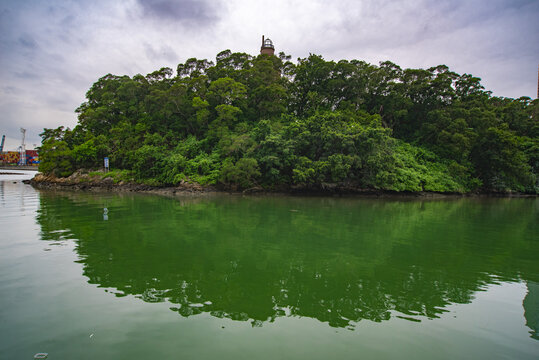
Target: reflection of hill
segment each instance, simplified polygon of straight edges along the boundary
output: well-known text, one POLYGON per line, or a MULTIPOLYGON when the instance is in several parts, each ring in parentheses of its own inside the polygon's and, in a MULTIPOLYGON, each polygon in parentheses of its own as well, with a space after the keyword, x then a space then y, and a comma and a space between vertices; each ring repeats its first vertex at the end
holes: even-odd
POLYGON ((148 196, 123 196, 109 195, 104 200, 90 195, 63 195, 42 193, 39 218, 44 240, 77 239, 77 251, 90 283, 119 290, 119 294, 133 294, 149 302, 168 300, 177 305, 172 308, 185 317, 205 311, 215 316, 241 320, 251 319, 257 324, 286 315, 308 316, 341 328, 361 319, 377 321, 390 319, 392 309, 417 319, 437 317, 449 303, 469 303, 474 292, 497 280, 534 280, 539 272, 536 261, 539 245, 533 238, 536 214, 533 200, 510 200, 396 201, 312 198, 256 198, 222 197, 182 200, 148 196), (103 221, 103 206, 108 208, 108 221, 103 221))
POLYGON ((539 283, 529 282, 528 281, 527 286, 528 291, 526 296, 523 301, 524 314, 526 321, 526 325, 531 329, 530 333, 532 338, 539 340, 539 283))

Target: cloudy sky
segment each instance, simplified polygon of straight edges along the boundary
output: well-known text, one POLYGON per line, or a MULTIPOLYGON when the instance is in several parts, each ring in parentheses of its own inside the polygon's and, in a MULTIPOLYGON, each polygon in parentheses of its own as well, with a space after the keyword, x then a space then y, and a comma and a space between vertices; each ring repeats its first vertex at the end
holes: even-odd
POLYGON ((75 126, 77 121, 74 111, 85 99, 86 90, 100 77, 108 73, 123 75, 147 74, 164 66, 173 67, 191 57, 214 59, 216 54, 226 49, 257 55, 263 34, 272 39, 278 51, 283 51, 296 59, 312 53, 323 55, 328 60, 359 59, 375 63, 389 59, 403 67, 425 68, 444 63, 457 73, 469 73, 482 78, 483 85, 497 96, 514 97, 527 96, 536 98, 539 57, 539 0, 337 0, 311 1, 277 0, 268 1, 246 0, 101 0, 84 1, 36 0, 0 0, 0 135, 6 134, 6 150, 15 150, 20 143, 20 126, 27 129, 27 149, 40 142, 39 134, 44 127, 75 126))

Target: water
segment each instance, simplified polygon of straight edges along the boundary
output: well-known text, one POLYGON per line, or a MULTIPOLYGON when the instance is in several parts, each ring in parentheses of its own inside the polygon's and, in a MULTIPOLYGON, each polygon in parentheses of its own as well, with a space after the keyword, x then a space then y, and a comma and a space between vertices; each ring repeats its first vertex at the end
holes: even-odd
POLYGON ((503 199, 389 200, 385 199, 215 196, 172 198, 140 194, 108 194, 38 191, 20 182, 21 177, 0 175, 0 246, 0 359, 32 359, 37 352, 49 352, 49 359, 345 359, 438 358, 538 359, 539 355, 539 244, 538 229, 539 201, 535 199, 503 199))

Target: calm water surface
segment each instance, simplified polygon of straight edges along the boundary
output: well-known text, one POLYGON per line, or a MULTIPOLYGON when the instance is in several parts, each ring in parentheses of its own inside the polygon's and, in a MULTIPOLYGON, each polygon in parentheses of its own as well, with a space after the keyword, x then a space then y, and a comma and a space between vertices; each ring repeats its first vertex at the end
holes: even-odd
POLYGON ((380 199, 216 196, 171 198, 139 194, 108 194, 38 191, 19 181, 26 176, 0 175, 0 359, 32 359, 37 352, 47 352, 50 359, 362 359, 424 358, 429 359, 539 359, 539 200, 531 199, 384 200, 380 199))

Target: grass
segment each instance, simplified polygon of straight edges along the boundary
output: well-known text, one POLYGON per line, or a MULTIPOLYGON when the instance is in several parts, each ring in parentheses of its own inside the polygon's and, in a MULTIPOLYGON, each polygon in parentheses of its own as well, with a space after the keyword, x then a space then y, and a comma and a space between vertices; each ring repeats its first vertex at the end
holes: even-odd
POLYGON ((113 169, 107 172, 101 171, 93 171, 88 173, 89 176, 93 178, 98 178, 102 179, 111 178, 115 184, 122 182, 122 181, 127 182, 135 182, 134 175, 133 171, 127 170, 113 169))

